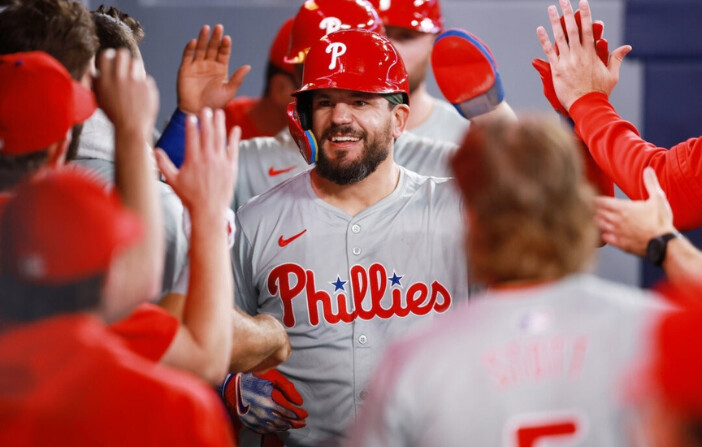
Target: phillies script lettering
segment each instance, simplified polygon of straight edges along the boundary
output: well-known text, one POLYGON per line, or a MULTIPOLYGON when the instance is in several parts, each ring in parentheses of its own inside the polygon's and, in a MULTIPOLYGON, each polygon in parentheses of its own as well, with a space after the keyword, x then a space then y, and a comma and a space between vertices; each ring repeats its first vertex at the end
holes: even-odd
POLYGON ((319 307, 321 303, 322 318, 329 323, 334 324, 341 322, 349 323, 356 319, 369 320, 376 318, 388 319, 394 316, 405 317, 410 314, 425 315, 433 311, 440 313, 445 312, 451 305, 451 295, 445 287, 436 280, 429 285, 422 283, 414 283, 404 290, 400 287, 392 287, 391 293, 392 303, 389 308, 382 307, 381 302, 388 289, 388 274, 383 265, 376 263, 367 268, 357 265, 352 267, 350 273, 350 287, 353 305, 352 311, 347 307, 347 296, 344 292, 336 294, 334 298, 326 291, 317 289, 315 285, 315 273, 296 264, 287 263, 275 267, 269 275, 267 284, 268 292, 272 295, 279 294, 283 305, 283 323, 288 327, 293 327, 296 322, 292 304, 294 299, 307 299, 307 308, 310 324, 317 326, 320 321, 319 307), (336 313, 332 306, 332 299, 336 300, 336 313))

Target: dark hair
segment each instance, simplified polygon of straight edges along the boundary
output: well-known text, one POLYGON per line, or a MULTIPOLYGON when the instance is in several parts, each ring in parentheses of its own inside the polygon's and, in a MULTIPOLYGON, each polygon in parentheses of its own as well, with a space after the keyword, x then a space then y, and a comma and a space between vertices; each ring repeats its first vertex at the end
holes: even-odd
POLYGON ((144 32, 140 23, 134 18, 114 7, 106 7, 101 4, 99 8, 91 13, 96 25, 96 32, 99 39, 99 46, 96 56, 97 58, 105 49, 112 48, 116 49, 123 48, 127 48, 133 57, 138 53, 138 44, 144 39, 144 32))
POLYGON ((275 65, 268 61, 266 66, 265 81, 263 92, 263 96, 266 96, 269 92, 271 79, 276 75, 283 75, 287 77, 296 85, 295 77, 288 72, 283 70, 279 68, 275 65))
POLYGON ((39 169, 46 164, 49 154, 47 149, 46 149, 23 155, 6 155, 0 154, 0 191, 6 191, 12 188, 25 178, 34 174, 39 169))
POLYGON ((8 274, 0 275, 0 288, 3 292, 0 296, 0 320, 19 322, 27 322, 49 317, 60 314, 84 312, 97 309, 101 302, 106 273, 102 273, 73 283, 58 285, 43 285, 23 282, 8 274))
POLYGON ((92 18, 86 8, 79 2, 67 0, 27 0, 20 3, 12 4, 0 14, 0 54, 8 54, 27 51, 45 51, 63 64, 75 80, 80 80, 88 69, 90 61, 97 49, 98 43, 92 18))

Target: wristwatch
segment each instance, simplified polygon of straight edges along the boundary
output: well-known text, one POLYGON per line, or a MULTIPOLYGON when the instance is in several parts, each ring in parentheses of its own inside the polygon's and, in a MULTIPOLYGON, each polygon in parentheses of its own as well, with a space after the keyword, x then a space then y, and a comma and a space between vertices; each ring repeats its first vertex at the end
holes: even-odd
POLYGON ((660 267, 665 259, 668 242, 674 238, 683 236, 677 231, 673 231, 650 239, 647 245, 646 252, 646 259, 656 266, 660 267))

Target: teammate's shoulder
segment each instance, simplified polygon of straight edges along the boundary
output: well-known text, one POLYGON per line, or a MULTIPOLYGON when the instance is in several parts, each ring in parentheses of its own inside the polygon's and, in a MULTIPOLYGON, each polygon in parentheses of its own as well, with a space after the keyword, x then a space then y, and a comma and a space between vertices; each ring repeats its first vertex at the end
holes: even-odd
POLYGON ((663 311, 670 310, 671 306, 661 296, 654 292, 629 285, 616 282, 590 274, 582 274, 578 275, 574 275, 571 280, 579 290, 588 295, 600 297, 607 300, 626 312, 639 309, 645 311, 649 310, 654 311, 663 311))
POLYGON ((309 178, 311 169, 307 169, 276 185, 263 193, 252 198, 238 209, 236 213, 238 217, 246 216, 254 214, 257 215, 262 212, 271 212, 266 210, 267 208, 276 210, 280 210, 282 204, 287 204, 301 199, 307 196, 307 192, 310 180, 309 178))
POLYGON ((453 195, 457 195, 457 188, 455 179, 451 177, 445 177, 425 175, 418 173, 404 166, 400 166, 406 179, 406 184, 408 188, 415 189, 428 188, 432 193, 453 195))
POLYGON ((403 150, 409 148, 420 148, 426 150, 438 151, 451 154, 457 150, 458 146, 453 142, 434 138, 411 131, 406 131, 395 141, 395 146, 396 150, 403 150))
POLYGON ((266 151, 277 151, 290 150, 297 151, 295 144, 286 128, 275 135, 267 137, 257 137, 240 141, 239 146, 240 154, 255 151, 261 152, 266 151))

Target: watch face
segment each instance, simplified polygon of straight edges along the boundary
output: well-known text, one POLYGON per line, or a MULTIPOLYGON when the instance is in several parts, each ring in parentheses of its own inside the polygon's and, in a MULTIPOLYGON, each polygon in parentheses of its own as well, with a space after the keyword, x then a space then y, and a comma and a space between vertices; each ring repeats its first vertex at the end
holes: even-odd
POLYGON ((657 237, 650 240, 647 246, 646 254, 646 258, 652 263, 657 266, 661 265, 665 253, 666 243, 661 237, 657 237))

